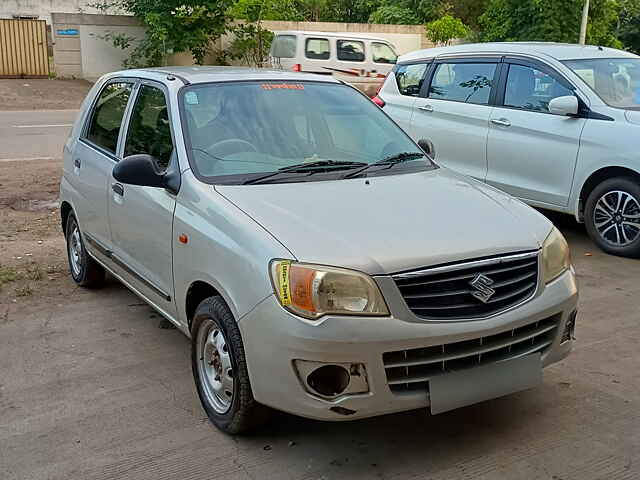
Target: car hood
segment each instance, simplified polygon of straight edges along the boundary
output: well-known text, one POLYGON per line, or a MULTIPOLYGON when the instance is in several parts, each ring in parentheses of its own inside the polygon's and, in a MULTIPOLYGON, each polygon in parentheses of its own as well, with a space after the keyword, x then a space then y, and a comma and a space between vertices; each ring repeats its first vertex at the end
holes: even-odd
POLYGON ((552 228, 551 223, 543 216, 518 200, 482 183, 443 168, 423 172, 343 180, 242 186, 217 185, 216 190, 266 229, 292 253, 299 261, 352 268, 374 275, 391 273, 484 256, 538 249, 552 228))

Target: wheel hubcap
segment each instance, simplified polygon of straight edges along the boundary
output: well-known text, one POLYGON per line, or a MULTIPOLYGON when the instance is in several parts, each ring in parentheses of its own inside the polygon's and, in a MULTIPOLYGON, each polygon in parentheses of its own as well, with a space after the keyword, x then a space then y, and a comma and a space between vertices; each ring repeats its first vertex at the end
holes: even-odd
POLYGON ((79 230, 77 225, 74 225, 73 230, 70 236, 70 239, 68 247, 69 249, 69 256, 71 265, 73 272, 76 276, 80 275, 81 271, 82 245, 80 234, 79 230))
POLYGON ((596 204, 593 215, 594 225, 601 237, 607 242, 616 246, 625 246, 634 242, 640 235, 640 201, 626 191, 610 191, 601 196, 596 204))
POLYGON ((209 404, 217 413, 222 414, 226 413, 232 405, 234 390, 234 381, 230 353, 226 339, 222 330, 214 321, 210 321, 208 325, 200 329, 198 341, 198 367, 204 393, 209 404))

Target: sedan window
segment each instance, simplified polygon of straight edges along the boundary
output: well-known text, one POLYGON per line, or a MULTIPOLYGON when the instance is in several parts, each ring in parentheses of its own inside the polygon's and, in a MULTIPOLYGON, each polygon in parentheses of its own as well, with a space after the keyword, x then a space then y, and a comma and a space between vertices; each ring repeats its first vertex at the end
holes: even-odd
POLYGON ((85 139, 115 155, 121 125, 124 114, 132 88, 132 83, 110 83, 102 91, 94 107, 90 122, 85 139))
MULTIPOLYGON (((181 100, 186 137, 192 169, 201 177, 210 178, 212 183, 242 183, 262 175, 296 166, 297 172, 286 170, 298 179, 311 173, 344 170, 363 166, 405 152, 415 152, 417 147, 376 105, 353 88, 339 84, 308 82, 268 82, 254 82, 202 84, 183 89, 181 100)), ((431 165, 425 156, 419 163, 423 169, 431 165)), ((313 174, 308 180, 320 180, 324 176, 313 174)), ((397 175, 404 167, 388 171, 397 175)))
POLYGON ((130 121, 125 148, 125 156, 136 154, 148 154, 153 156, 157 161, 159 167, 163 170, 167 168, 173 149, 167 106, 164 92, 158 88, 147 85, 142 85, 137 96, 130 121))
POLYGON ((448 100, 478 104, 488 104, 489 96, 497 65, 490 63, 442 63, 437 65, 429 90, 429 98, 448 100))
POLYGON ((509 68, 507 79, 504 103, 505 106, 543 112, 548 112, 548 105, 551 100, 558 97, 573 95, 573 92, 552 76, 546 73, 531 67, 527 66, 512 64, 509 68))

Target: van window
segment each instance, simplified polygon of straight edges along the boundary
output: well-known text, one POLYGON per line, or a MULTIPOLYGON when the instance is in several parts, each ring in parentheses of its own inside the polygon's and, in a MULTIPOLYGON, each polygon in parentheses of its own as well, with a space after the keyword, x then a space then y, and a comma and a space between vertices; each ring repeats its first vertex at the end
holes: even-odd
POLYGON ((296 35, 277 35, 274 39, 271 46, 270 52, 270 56, 274 57, 283 58, 294 58, 296 53, 296 35))
POLYGON ((429 98, 458 101, 467 103, 484 104, 488 104, 489 96, 496 68, 496 64, 486 63, 443 63, 438 64, 429 89, 429 98))
POLYGON ((393 50, 388 44, 377 42, 372 42, 372 52, 373 62, 377 63, 394 64, 396 63, 397 57, 396 53, 393 50))
POLYGON ((395 71, 395 76, 399 91, 402 95, 413 96, 418 96, 420 92, 428 64, 411 64, 398 65, 395 71))
POLYGON ((347 40, 337 40, 337 56, 338 60, 346 61, 359 62, 363 62, 365 59, 364 46, 364 42, 359 41, 347 40))
POLYGON ((573 95, 573 92, 563 85, 556 79, 546 73, 533 68, 532 67, 512 64, 509 68, 506 85, 504 105, 521 109, 548 112, 548 105, 551 100, 556 97, 573 95))
POLYGON ((323 60, 329 59, 330 55, 330 50, 329 43, 328 39, 322 38, 307 38, 305 46, 305 56, 310 59, 323 60))
POLYGON ((132 87, 132 83, 111 83, 103 89, 94 107, 87 133, 86 138, 94 144, 103 148, 111 153, 115 154, 123 116, 131 93, 132 87))

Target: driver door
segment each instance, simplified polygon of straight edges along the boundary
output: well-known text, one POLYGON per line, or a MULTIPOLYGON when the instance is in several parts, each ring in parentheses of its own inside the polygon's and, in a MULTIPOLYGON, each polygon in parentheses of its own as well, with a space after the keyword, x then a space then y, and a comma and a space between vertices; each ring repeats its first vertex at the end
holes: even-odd
MULTIPOLYGON (((176 319, 172 267, 173 216, 176 203, 175 195, 165 189, 121 184, 111 177, 109 188, 109 222, 112 240, 114 261, 125 279, 166 314, 176 319)), ((135 154, 149 154, 156 158, 159 170, 170 168, 177 162, 170 122, 171 117, 165 89, 160 83, 143 81, 138 85, 134 102, 126 127, 126 135, 120 158, 135 154)))

